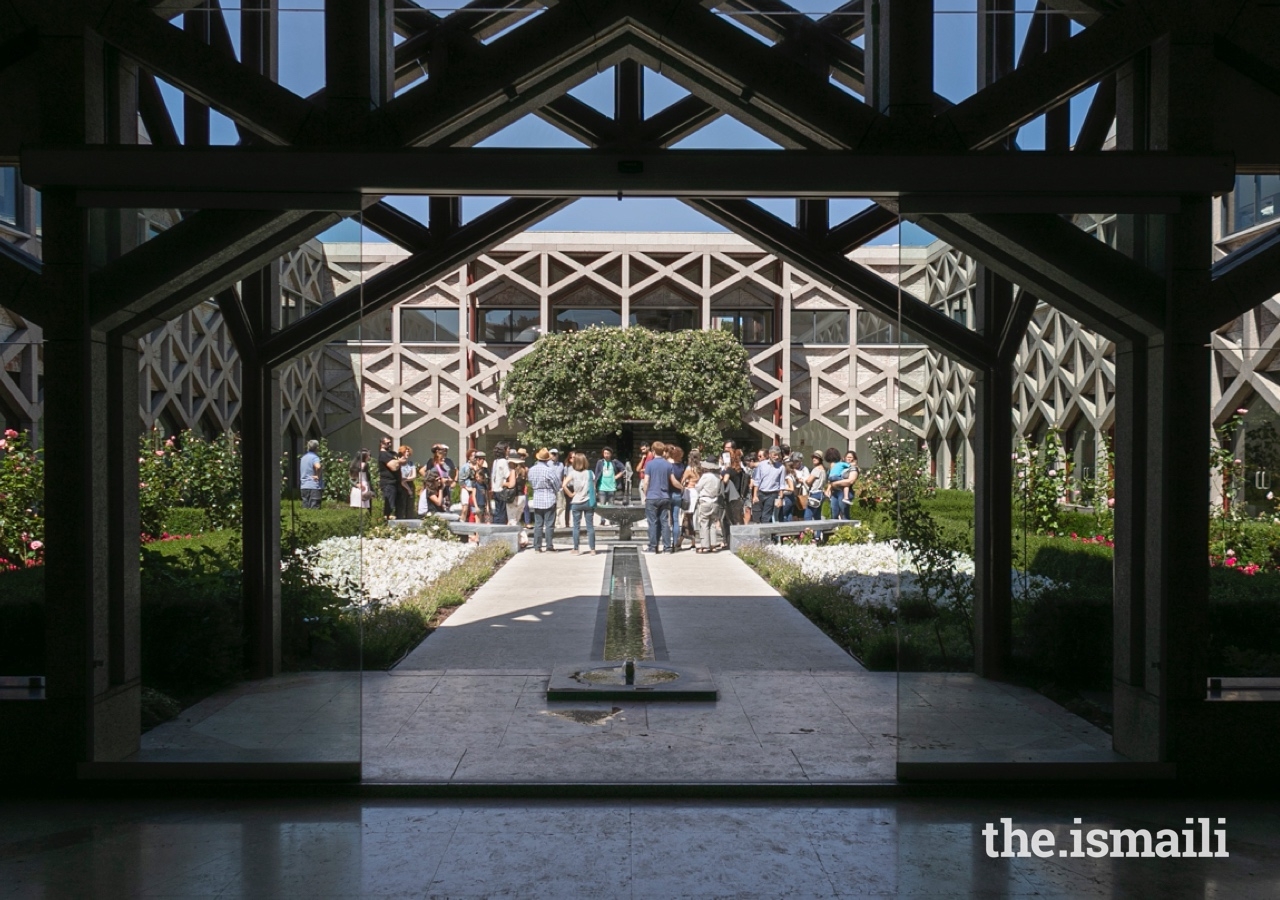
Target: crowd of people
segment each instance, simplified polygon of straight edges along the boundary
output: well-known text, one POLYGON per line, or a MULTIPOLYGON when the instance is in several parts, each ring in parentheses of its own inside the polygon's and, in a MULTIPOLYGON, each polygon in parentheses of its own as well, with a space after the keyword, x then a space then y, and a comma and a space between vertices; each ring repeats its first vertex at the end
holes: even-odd
POLYGON ((462 521, 522 525, 531 531, 535 552, 554 552, 554 531, 558 522, 571 529, 573 554, 582 553, 581 535, 585 533, 587 553, 596 554, 595 515, 598 506, 610 507, 622 497, 629 503, 631 482, 637 479, 646 514, 649 553, 676 552, 688 541, 697 553, 717 552, 728 545, 731 527, 754 522, 848 518, 859 470, 856 452, 830 448, 805 455, 781 444, 746 454, 731 440, 725 441, 717 457, 705 456, 699 447, 686 454, 680 446, 659 441, 642 444, 635 465, 615 458, 611 447, 604 447, 594 465, 581 450, 562 455, 558 448, 541 448, 532 454, 504 440, 495 447, 492 465, 484 451, 473 450, 459 469, 450 457, 448 444, 434 444, 426 464, 415 464, 412 448, 383 437, 376 460, 363 448, 350 463, 351 506, 371 509, 380 500, 384 517, 407 518, 452 510, 455 485, 462 521))

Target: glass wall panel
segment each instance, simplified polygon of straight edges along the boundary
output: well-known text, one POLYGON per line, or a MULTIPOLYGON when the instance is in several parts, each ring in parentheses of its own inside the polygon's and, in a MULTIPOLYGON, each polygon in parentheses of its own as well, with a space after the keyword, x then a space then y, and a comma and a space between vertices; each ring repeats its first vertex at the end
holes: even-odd
MULTIPOLYGON (((876 472, 891 457, 897 485, 894 504, 902 577, 897 612, 899 775, 905 778, 964 777, 973 765, 1065 765, 1125 761, 1111 746, 1113 556, 1111 434, 1114 390, 1113 345, 1038 300, 1025 341, 1009 373, 1011 394, 981 401, 977 392, 990 382, 967 361, 927 348, 919 375, 913 373, 917 350, 903 345, 896 401, 900 429, 892 458, 883 442, 874 449, 876 472), (974 463, 983 452, 1011 462, 1010 531, 978 533, 978 502, 998 493, 974 463), (984 447, 988 415, 1012 417, 1013 446, 984 447), (1012 571, 984 575, 1001 555, 996 548, 1008 549, 1012 571), (1055 379, 1043 378, 1048 358, 1058 361, 1055 379)), ((1022 288, 993 277, 959 250, 926 234, 927 266, 972 272, 970 286, 900 283, 901 296, 923 297, 938 316, 960 320, 954 298, 972 296, 963 311, 964 323, 981 333, 999 333, 1022 288)), ((860 315, 859 338, 886 339, 894 330, 860 315)), ((912 326, 900 317, 893 325, 904 336, 912 326)))
MULTIPOLYGON (((349 779, 357 776, 361 755, 362 533, 369 523, 362 508, 352 508, 352 464, 360 445, 335 426, 334 410, 352 401, 337 358, 323 346, 307 348, 271 371, 245 372, 226 317, 236 314, 211 300, 156 330, 142 342, 140 481, 142 531, 141 631, 143 735, 131 762, 187 765, 230 764, 233 776, 257 765, 307 766, 308 777, 349 779), (167 360, 195 356, 195 343, 215 348, 207 370, 170 367, 167 360), (258 515, 273 508, 269 495, 280 490, 277 517, 258 515), (258 395, 275 407, 255 412, 258 395)), ((346 245, 341 279, 329 267, 322 244, 309 241, 234 287, 248 311, 264 310, 270 330, 283 338, 327 302, 361 305, 363 268, 359 245, 346 245)), ((355 357, 365 342, 358 325, 330 349, 355 357)))

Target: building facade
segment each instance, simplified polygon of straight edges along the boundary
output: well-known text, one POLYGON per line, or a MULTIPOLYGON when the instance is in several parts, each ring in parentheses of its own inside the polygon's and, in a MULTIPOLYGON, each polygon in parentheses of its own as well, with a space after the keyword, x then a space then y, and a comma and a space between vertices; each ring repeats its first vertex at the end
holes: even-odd
MULTIPOLYGON (((285 448, 296 452, 306 438, 319 435, 345 451, 369 444, 374 434, 419 447, 439 442, 486 448, 517 433, 497 395, 502 376, 540 335, 599 325, 729 329, 748 346, 756 399, 735 436, 750 446, 785 441, 798 448, 853 447, 865 454, 869 434, 887 426, 917 436, 928 448, 939 487, 973 488, 974 373, 854 301, 735 235, 715 233, 587 233, 529 232, 488 251, 281 368, 281 419, 285 448)), ((1115 414, 1114 344, 1048 305, 1040 302, 1017 354, 1011 406, 1016 433, 1038 442, 1050 428, 1060 432, 1079 481, 1091 480, 1112 432, 1115 414)), ((209 300, 141 340, 139 413, 142 426, 171 434, 187 429, 209 436, 238 428, 240 400, 239 358, 216 303, 209 300)), ((1272 460, 1265 437, 1280 424, 1280 301, 1270 300, 1213 335, 1214 426, 1247 409, 1241 452, 1251 446, 1252 479, 1265 488, 1280 459, 1272 460)), ((286 325, 401 261, 409 252, 389 243, 323 243, 312 240, 280 261, 281 304, 286 325)), ((971 328, 976 261, 939 240, 928 246, 879 246, 857 249, 851 258, 971 328)), ((40 327, 0 308, 0 403, 7 427, 30 429, 38 443, 43 375, 40 327)), ((1223 203, 1217 245, 1222 256, 1276 227, 1275 188, 1252 177, 1223 203), (1235 197, 1254 189, 1247 215, 1235 197)), ((35 192, 19 189, 21 197, 0 220, 4 238, 28 250, 39 250, 35 192)), ((1081 223, 1104 241, 1113 239, 1114 216, 1081 223)), ((165 225, 140 218, 140 230, 165 225)))

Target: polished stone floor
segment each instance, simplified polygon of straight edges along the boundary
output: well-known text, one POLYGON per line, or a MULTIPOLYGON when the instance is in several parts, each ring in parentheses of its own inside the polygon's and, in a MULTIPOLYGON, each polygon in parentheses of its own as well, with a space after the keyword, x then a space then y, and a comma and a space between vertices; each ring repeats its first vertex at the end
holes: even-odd
POLYGON ((1038 799, 1001 800, 988 797, 793 804, 676 802, 474 803, 464 805, 403 800, 305 799, 0 802, 0 898, 358 898, 520 898, 524 900, 731 898, 956 897, 1246 899, 1280 897, 1280 817, 1274 804, 1208 800, 1038 799), (1084 828, 1180 828, 1186 817, 1226 818, 1228 859, 988 858, 982 829, 1008 816, 1017 828, 1051 830, 1060 846, 1069 846, 1073 818, 1082 818, 1084 828))
POLYGON ((963 675, 868 672, 736 557, 726 553, 707 556, 688 553, 645 557, 654 597, 660 660, 708 667, 720 691, 717 703, 591 702, 551 703, 544 696, 554 666, 600 659, 599 608, 607 557, 524 553, 514 558, 391 673, 308 673, 246 684, 206 700, 145 735, 137 760, 168 762, 362 761, 366 781, 449 783, 645 782, 816 783, 893 781, 897 763, 1124 763, 1110 748, 1110 736, 1031 690, 963 675))

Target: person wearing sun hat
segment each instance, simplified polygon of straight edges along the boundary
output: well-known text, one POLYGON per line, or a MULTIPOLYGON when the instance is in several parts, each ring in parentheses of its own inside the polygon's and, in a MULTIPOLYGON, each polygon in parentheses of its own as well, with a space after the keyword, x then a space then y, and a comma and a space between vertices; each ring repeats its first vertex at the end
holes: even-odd
POLYGON ((534 522, 534 549, 538 552, 545 550, 554 552, 553 539, 557 499, 557 495, 561 492, 563 478, 551 461, 551 453, 544 446, 535 453, 536 464, 529 470, 529 484, 532 489, 532 495, 529 505, 533 512, 534 522))

